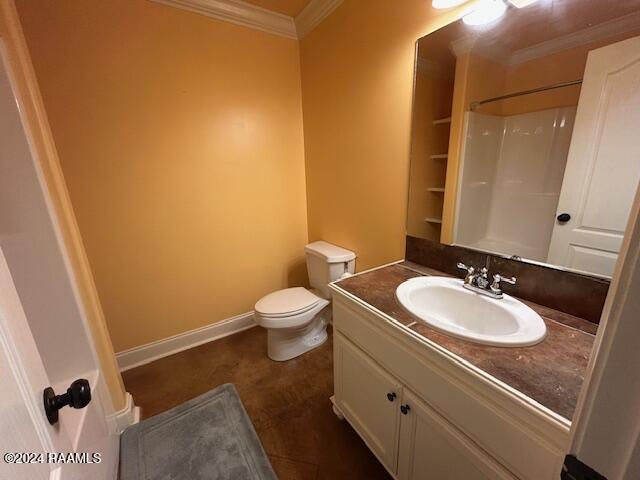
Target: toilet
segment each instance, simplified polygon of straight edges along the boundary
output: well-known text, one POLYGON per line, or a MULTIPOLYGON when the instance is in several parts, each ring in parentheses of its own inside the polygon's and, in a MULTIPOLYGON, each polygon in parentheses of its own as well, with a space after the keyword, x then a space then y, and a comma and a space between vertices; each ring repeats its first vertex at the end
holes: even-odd
POLYGON ((329 283, 354 273, 356 254, 350 251, 323 241, 316 241, 305 246, 306 263, 311 288, 297 287, 280 290, 264 296, 255 304, 254 315, 257 324, 267 329, 268 335, 268 356, 275 361, 289 360, 323 344, 327 338, 326 328, 331 316, 329 283))

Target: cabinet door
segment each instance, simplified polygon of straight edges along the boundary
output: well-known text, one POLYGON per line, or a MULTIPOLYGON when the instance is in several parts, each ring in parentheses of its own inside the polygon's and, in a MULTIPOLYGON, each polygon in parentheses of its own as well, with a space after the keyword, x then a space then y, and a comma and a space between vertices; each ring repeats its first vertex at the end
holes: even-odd
POLYGON ((515 477, 502 467, 470 440, 405 388, 402 401, 403 411, 400 422, 400 440, 398 466, 398 480, 458 480, 462 479, 485 480, 515 480, 515 477))
POLYGON ((399 409, 402 392, 401 384, 388 374, 367 355, 337 332, 334 337, 334 365, 335 401, 345 417, 390 472, 396 472, 397 447, 399 424, 399 409))

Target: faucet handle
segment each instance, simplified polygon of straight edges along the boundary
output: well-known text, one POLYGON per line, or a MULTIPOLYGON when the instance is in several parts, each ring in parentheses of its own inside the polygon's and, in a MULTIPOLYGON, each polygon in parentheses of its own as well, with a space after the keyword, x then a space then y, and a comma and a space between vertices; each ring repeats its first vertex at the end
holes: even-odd
POLYGON ((464 263, 458 262, 457 264, 457 268, 467 271, 469 273, 473 273, 475 270, 476 269, 472 266, 467 267, 464 263))
POLYGON ((467 273, 464 279, 464 284, 469 285, 473 283, 473 280, 475 276, 475 268, 472 266, 467 267, 466 265, 458 261, 457 266, 458 268, 466 271, 467 273))
POLYGON ((517 282, 515 277, 507 278, 502 277, 500 274, 493 274, 493 282, 490 286, 490 291, 498 298, 502 298, 502 291, 500 287, 500 283, 503 282, 508 283, 513 285, 517 282))
POLYGON ((493 283, 492 287, 500 288, 499 287, 500 282, 504 282, 513 285, 515 285, 517 280, 516 277, 506 278, 499 274, 495 274, 494 276, 493 274, 493 283))
POLYGON ((512 276, 511 278, 506 278, 499 275, 498 276, 500 277, 500 281, 508 283, 512 285, 515 285, 517 280, 516 277, 512 276))

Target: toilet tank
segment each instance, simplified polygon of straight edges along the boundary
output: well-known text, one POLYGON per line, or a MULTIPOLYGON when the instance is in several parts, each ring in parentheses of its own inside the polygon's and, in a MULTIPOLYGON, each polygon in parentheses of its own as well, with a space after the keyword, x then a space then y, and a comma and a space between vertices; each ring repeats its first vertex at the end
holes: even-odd
POLYGON ((326 298, 330 298, 330 291, 327 285, 331 282, 337 280, 346 273, 354 274, 355 268, 355 260, 356 256, 354 252, 342 248, 323 241, 317 241, 309 244, 305 247, 306 261, 310 284, 312 288, 317 290, 326 298))

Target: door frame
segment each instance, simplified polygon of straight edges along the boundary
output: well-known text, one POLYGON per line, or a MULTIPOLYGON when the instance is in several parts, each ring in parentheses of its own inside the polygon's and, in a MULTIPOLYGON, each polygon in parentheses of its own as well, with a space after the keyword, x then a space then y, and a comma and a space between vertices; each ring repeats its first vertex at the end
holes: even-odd
POLYGON ((640 417, 636 414, 640 400, 640 350, 636 342, 640 337, 640 187, 636 194, 602 315, 571 429, 571 444, 569 453, 574 455, 581 461, 610 479, 623 480, 635 478, 640 474, 640 417))
POLYGON ((0 61, 4 61, 19 108, 22 121, 51 218, 73 287, 76 298, 93 355, 100 370, 99 380, 105 387, 98 389, 111 428, 116 432, 135 422, 136 411, 131 396, 125 390, 89 264, 74 214, 41 95, 14 0, 0 0, 0 61))

